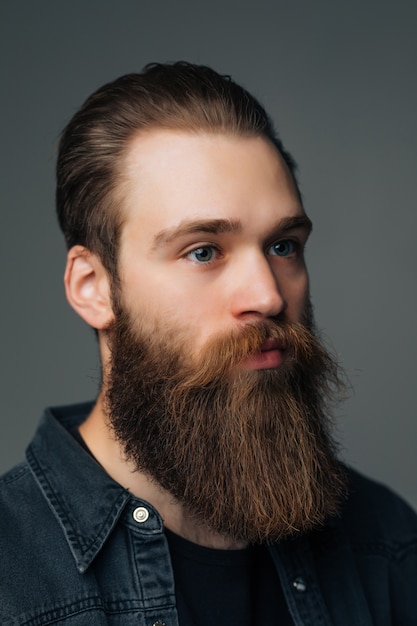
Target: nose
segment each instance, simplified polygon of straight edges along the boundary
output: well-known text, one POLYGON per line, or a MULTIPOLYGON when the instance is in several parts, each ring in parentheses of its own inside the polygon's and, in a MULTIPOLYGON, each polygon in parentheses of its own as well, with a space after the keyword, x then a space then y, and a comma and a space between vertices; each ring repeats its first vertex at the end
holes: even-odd
POLYGON ((264 317, 273 317, 278 315, 286 309, 287 304, 279 284, 278 277, 275 275, 267 258, 263 253, 248 256, 243 262, 242 258, 237 269, 236 267, 232 275, 233 287, 232 310, 233 316, 239 318, 251 316, 264 317))

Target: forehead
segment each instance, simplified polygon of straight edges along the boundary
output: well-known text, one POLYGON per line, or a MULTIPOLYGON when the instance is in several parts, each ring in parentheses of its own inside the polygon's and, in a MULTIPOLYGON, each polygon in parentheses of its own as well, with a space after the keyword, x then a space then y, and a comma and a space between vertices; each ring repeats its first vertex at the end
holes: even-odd
POLYGON ((224 134, 193 133, 160 129, 140 133, 134 137, 128 148, 122 170, 124 181, 124 220, 125 226, 136 221, 146 230, 155 230, 176 224, 188 219, 223 219, 240 220, 245 227, 246 221, 277 219, 300 216, 304 214, 291 173, 275 147, 267 140, 261 137, 243 137, 224 134))

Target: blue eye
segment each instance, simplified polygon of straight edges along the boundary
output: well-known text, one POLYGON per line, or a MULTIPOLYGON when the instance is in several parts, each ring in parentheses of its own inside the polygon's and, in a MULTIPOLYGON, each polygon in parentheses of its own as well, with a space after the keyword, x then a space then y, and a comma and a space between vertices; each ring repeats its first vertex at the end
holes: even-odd
POLYGON ((286 257, 291 255, 296 250, 296 243, 292 240, 288 239, 286 240, 282 240, 273 244, 268 251, 270 255, 277 256, 286 257))
POLYGON ((212 246, 202 246, 189 252, 187 256, 193 260, 202 263, 209 263, 214 257, 215 251, 212 246))

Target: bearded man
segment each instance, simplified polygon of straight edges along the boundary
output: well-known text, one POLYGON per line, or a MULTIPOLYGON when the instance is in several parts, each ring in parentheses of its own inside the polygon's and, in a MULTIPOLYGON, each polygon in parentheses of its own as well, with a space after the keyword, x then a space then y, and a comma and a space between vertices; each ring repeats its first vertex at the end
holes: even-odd
POLYGON ((68 247, 65 287, 69 303, 97 333, 102 361, 102 385, 95 404, 47 410, 23 464, 3 478, 1 496, 3 516, 0 546, 1 563, 1 624, 137 624, 153 626, 386 625, 415 624, 414 589, 417 583, 417 519, 401 499, 342 465, 331 432, 331 407, 344 389, 339 366, 321 342, 313 321, 304 251, 311 228, 297 184, 294 161, 283 146, 262 106, 243 87, 205 67, 179 63, 147 66, 141 74, 126 75, 96 91, 72 118, 61 138, 57 171, 57 209, 68 247))

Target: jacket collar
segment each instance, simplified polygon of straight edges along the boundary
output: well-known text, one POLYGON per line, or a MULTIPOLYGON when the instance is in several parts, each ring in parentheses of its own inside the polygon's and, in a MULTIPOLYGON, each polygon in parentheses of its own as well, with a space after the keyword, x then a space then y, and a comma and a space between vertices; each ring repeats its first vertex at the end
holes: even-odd
POLYGON ((82 423, 92 408, 92 402, 66 407, 46 410, 33 440, 26 452, 26 457, 36 481, 49 505, 60 524, 80 572, 85 572, 108 538, 127 503, 131 498, 131 494, 109 476, 88 452, 76 440, 68 430, 82 423))

